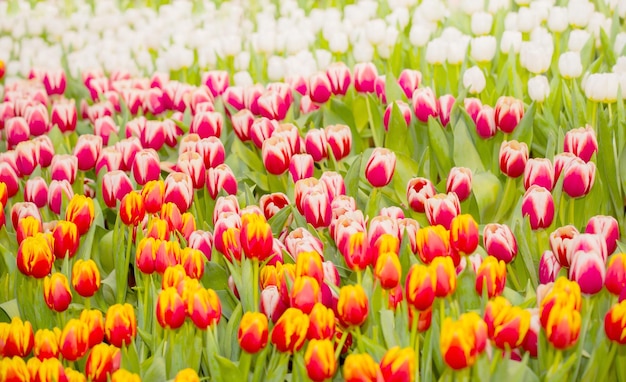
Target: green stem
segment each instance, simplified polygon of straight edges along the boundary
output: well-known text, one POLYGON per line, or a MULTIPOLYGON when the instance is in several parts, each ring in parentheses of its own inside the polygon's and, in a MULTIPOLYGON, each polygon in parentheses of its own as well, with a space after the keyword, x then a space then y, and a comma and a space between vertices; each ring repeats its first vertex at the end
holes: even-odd
POLYGON ((348 336, 348 333, 344 331, 342 334, 337 347, 335 350, 335 359, 339 360, 339 358, 340 356, 348 336))
POLYGON ((410 331, 410 344, 412 348, 416 349, 417 352, 419 352, 419 341, 418 337, 419 337, 418 331, 419 317, 419 311, 410 307, 409 308, 413 313, 413 314, 410 331))
POLYGON ((127 240, 127 244, 125 254, 123 261, 117 268, 120 272, 120 276, 117 277, 118 284, 117 287, 117 303, 123 303, 125 299, 126 295, 128 279, 128 275, 130 259, 132 243, 132 229, 133 228, 129 227, 129 236, 127 240))
POLYGON ((361 330, 359 326, 356 326, 352 328, 353 334, 356 336, 357 340, 357 346, 360 352, 362 353, 366 353, 366 351, 364 347, 364 344, 362 340, 362 335, 361 330))
POLYGON ((520 283, 517 275, 510 263, 506 265, 507 271, 507 276, 511 276, 509 278, 511 281, 516 291, 520 291, 521 289, 520 283))
POLYGON ((516 178, 507 177, 505 184, 505 187, 503 192, 501 201, 496 213, 494 221, 498 222, 505 216, 507 212, 510 212, 511 208, 511 204, 510 198, 514 197, 516 186, 516 178))
POLYGON ((358 285, 362 285, 362 270, 358 269, 356 272, 357 278, 357 283, 358 285))
POLYGON ((256 311, 258 310, 260 305, 259 296, 259 262, 257 258, 255 258, 251 261, 253 262, 252 267, 253 265, 253 301, 254 305, 253 309, 256 311))
POLYGON ((247 381, 249 376, 252 358, 251 354, 245 351, 242 351, 239 362, 239 369, 243 374, 244 380, 247 381))

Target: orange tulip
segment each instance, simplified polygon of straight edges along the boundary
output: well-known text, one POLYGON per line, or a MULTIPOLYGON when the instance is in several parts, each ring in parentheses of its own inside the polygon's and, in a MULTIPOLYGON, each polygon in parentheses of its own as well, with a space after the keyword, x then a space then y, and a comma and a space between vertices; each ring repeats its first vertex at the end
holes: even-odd
POLYGON ((241 320, 238 332, 238 342, 242 349, 247 352, 252 354, 256 353, 265 347, 268 341, 268 319, 264 314, 256 312, 246 312, 243 316, 241 320))

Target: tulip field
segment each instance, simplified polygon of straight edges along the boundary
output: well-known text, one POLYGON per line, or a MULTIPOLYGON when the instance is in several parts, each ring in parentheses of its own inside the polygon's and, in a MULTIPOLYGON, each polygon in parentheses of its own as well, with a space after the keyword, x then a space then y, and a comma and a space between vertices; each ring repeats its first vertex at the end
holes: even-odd
POLYGON ((169 1, 87 0, 41 1, 7 0, 0 3, 0 381, 112 382, 217 381, 283 382, 324 381, 626 381, 626 65, 626 0, 331 0, 169 1))

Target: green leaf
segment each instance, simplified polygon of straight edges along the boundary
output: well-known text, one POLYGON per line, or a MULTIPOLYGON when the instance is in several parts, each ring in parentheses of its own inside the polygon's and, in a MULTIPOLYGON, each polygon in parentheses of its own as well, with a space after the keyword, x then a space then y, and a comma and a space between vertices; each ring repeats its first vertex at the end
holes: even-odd
POLYGON ((7 322, 7 323, 11 322, 12 318, 18 317, 20 316, 18 304, 16 298, 11 300, 7 301, 0 304, 0 322, 7 322))
POLYGON ((479 171, 483 171, 484 167, 479 154, 472 140, 468 130, 468 125, 466 119, 461 116, 453 128, 454 143, 453 152, 453 157, 455 165, 469 168, 474 172, 479 171))
POLYGON ((142 367, 141 379, 145 381, 164 382, 166 381, 166 369, 165 360, 160 356, 155 355, 151 358, 145 361, 142 367))
MULTIPOLYGON (((443 179, 449 172, 451 167, 450 156, 450 148, 443 129, 437 120, 433 118, 429 118, 428 123, 428 135, 431 149, 435 157, 430 160, 436 159, 435 160, 439 174, 443 179)), ((436 183, 434 179, 432 180, 436 183)))
POLYGON ((520 121, 518 125, 510 136, 510 140, 516 140, 520 142, 525 142, 530 149, 532 147, 533 131, 534 116, 536 109, 536 105, 534 101, 525 112, 523 117, 520 121))
POLYGON ((273 216, 268 221, 270 225, 272 233, 275 235, 279 235, 287 224, 288 221, 292 213, 292 207, 289 205, 281 209, 273 216))
POLYGON ((385 90, 386 100, 388 104, 390 104, 397 100, 402 100, 404 93, 400 87, 398 83, 396 78, 389 67, 385 75, 385 90))
POLYGON ((410 155, 411 147, 407 144, 408 140, 408 129, 404 117, 397 104, 395 102, 391 104, 392 108, 388 126, 388 131, 385 136, 385 147, 393 151, 397 154, 401 153, 402 154, 410 155))
POLYGON ((398 345, 395 328, 395 319, 393 311, 386 309, 384 309, 379 312, 382 332, 387 348, 391 348, 398 345))
POLYGON ((350 165, 349 169, 344 177, 344 183, 346 187, 346 194, 352 196, 356 199, 358 191, 358 187, 361 176, 362 159, 365 152, 355 157, 350 165))
POLYGON ((382 147, 384 139, 385 132, 383 123, 383 119, 379 107, 380 103, 374 94, 369 94, 366 99, 367 110, 368 120, 375 146, 378 147, 382 147))
POLYGON ((234 363, 234 362, 229 359, 219 355, 215 356, 220 369, 220 375, 223 376, 222 380, 244 381, 244 379, 238 367, 234 363))
POLYGON ((495 212, 497 200, 502 188, 499 180, 492 172, 478 172, 473 174, 472 183, 472 193, 478 208, 479 218, 481 223, 488 223, 495 212))

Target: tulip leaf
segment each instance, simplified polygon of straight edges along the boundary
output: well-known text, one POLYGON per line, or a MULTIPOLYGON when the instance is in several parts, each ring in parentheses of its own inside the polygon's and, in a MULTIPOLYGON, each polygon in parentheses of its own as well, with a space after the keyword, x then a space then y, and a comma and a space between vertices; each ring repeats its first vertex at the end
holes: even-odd
MULTIPOLYGON (((225 327, 226 336, 220 336, 219 341, 221 342, 220 346, 225 357, 232 359, 238 358, 239 352, 239 346, 237 340, 239 326, 243 312, 242 306, 239 302, 230 316, 226 325, 223 324, 224 320, 220 320, 220 325, 224 325, 225 327)), ((220 332, 224 332, 224 330, 220 330, 220 332)))
POLYGON ((470 168, 474 172, 479 171, 483 171, 484 167, 479 154, 470 136, 468 129, 468 124, 465 118, 461 117, 453 127, 454 142, 453 153, 454 165, 470 168))
POLYGON ((431 328, 425 332, 423 351, 422 349, 421 365, 418 364, 421 375, 421 381, 426 382, 432 382, 433 378, 433 372, 432 368, 433 364, 432 360, 433 354, 433 350, 435 347, 433 343, 433 329, 431 328))
POLYGON ((374 143, 376 147, 383 147, 384 138, 385 132, 383 123, 383 119, 378 106, 380 103, 374 94, 370 94, 366 96, 366 102, 367 108, 366 108, 370 129, 374 143))
POLYGON ((18 304, 16 299, 12 299, 4 302, 0 305, 0 322, 11 322, 12 318, 20 317, 18 304))
POLYGON ((251 172, 265 173, 265 168, 260 158, 259 151, 248 148, 248 145, 238 139, 234 139, 232 146, 232 153, 240 160, 247 165, 251 172))
POLYGON ((472 185, 472 193, 477 205, 479 214, 480 222, 484 223, 488 222, 495 212, 497 200, 501 190, 501 184, 498 178, 491 172, 478 172, 473 174, 472 185))
POLYGON ((141 379, 145 381, 164 382, 166 381, 166 367, 164 357, 156 355, 155 356, 145 361, 141 368, 142 370, 141 379))
POLYGON ((526 143, 530 149, 532 146, 533 135, 534 117, 536 109, 536 104, 534 101, 528 108, 525 112, 524 115, 510 137, 510 140, 515 140, 526 143))
POLYGON ((388 104, 390 104, 397 100, 402 100, 404 93, 400 87, 395 76, 389 67, 385 77, 385 90, 386 100, 388 104))
POLYGON ((382 330, 383 337, 385 341, 387 348, 391 348, 398 345, 397 336, 396 337, 395 319, 393 311, 387 309, 383 309, 379 311, 380 321, 380 326, 382 330))
POLYGON ((362 158, 365 153, 357 155, 349 165, 349 168, 347 172, 344 177, 344 183, 346 187, 346 194, 351 196, 357 198, 359 182, 361 177, 362 158))
POLYGON ((269 219, 268 222, 270 225, 272 233, 275 237, 281 234, 281 233, 286 226, 288 221, 292 214, 292 205, 287 205, 279 210, 276 214, 269 219))
POLYGON ((360 136, 362 134, 364 130, 369 120, 368 117, 368 112, 367 97, 358 96, 354 98, 352 105, 352 114, 354 118, 355 126, 360 136))
POLYGON ((391 114, 389 120, 388 127, 388 131, 385 135, 385 147, 393 151, 397 154, 401 153, 402 154, 410 155, 411 147, 407 144, 408 140, 408 129, 404 117, 397 104, 394 102, 392 106, 391 114))
MULTIPOLYGON (((442 127, 436 118, 429 117, 428 124, 428 134, 430 146, 434 155, 434 158, 431 157, 431 161, 434 160, 436 164, 439 174, 443 179, 449 172, 451 167, 450 158, 450 149, 448 141, 442 127)), ((430 179, 435 183, 437 183, 434 179, 430 179)))
POLYGON ((140 373, 140 364, 139 357, 136 350, 135 344, 133 342, 128 346, 122 346, 122 355, 121 364, 123 368, 134 373, 140 373))

